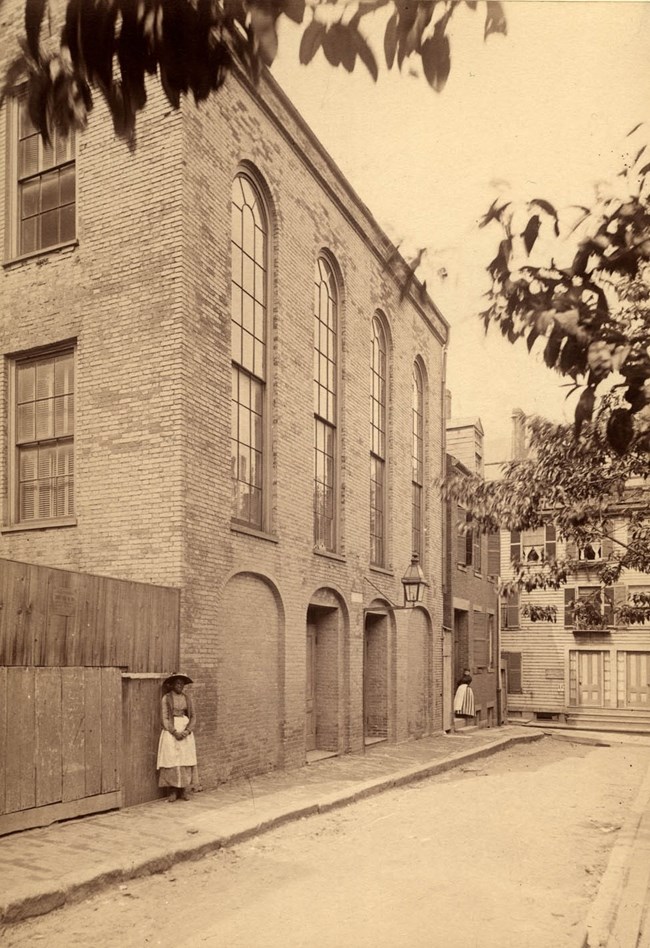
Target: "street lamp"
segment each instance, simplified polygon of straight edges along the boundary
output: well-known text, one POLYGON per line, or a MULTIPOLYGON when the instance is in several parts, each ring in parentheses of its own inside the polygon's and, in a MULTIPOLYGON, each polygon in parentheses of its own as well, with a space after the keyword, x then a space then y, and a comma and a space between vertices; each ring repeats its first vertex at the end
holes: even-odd
POLYGON ((409 566, 401 581, 404 588, 404 599, 406 608, 415 606, 415 604, 423 601, 425 588, 429 585, 426 581, 419 560, 418 554, 414 552, 409 566))

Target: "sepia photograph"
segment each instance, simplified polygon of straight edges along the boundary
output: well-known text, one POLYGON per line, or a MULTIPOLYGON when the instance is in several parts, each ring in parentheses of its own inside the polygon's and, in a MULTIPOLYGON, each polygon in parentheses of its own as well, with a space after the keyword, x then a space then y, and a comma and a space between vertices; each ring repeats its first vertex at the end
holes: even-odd
POLYGON ((650 948, 650 0, 0 0, 0 943, 11 948, 650 948))

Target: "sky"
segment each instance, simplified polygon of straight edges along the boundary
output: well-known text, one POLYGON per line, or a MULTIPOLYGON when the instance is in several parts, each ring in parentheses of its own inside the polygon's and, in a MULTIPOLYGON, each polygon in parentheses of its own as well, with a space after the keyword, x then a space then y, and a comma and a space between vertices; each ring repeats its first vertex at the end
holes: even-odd
POLYGON ((451 75, 442 93, 432 91, 414 63, 389 73, 383 67, 381 19, 365 30, 380 62, 380 78, 374 84, 360 62, 352 75, 328 65, 321 50, 308 67, 298 62, 299 31, 289 23, 281 29, 279 56, 271 71, 387 234, 410 259, 418 248, 427 248, 419 274, 451 327, 447 384, 452 393, 452 414, 457 417, 480 417, 486 434, 486 460, 501 460, 509 445, 512 408, 571 421, 573 405, 566 401, 566 380, 546 368, 535 354, 529 356, 523 342, 513 347, 492 327, 486 335, 478 316, 488 284, 484 268, 494 255, 500 235, 496 227, 479 229, 478 222, 496 196, 524 200, 543 198, 560 207, 593 203, 596 185, 614 179, 640 136, 648 137, 647 125, 629 138, 633 126, 650 119, 650 0, 505 0, 508 35, 483 38, 484 9, 461 8, 451 31, 451 75))

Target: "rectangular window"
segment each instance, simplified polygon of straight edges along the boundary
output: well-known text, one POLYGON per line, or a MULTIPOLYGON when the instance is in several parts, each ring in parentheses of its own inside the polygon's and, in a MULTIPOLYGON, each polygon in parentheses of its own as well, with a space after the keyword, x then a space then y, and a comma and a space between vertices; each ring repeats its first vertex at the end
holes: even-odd
POLYGON ((521 652, 505 652, 501 655, 506 659, 507 675, 507 694, 522 694, 522 656, 521 652))
POLYGON ((502 629, 507 630, 518 629, 520 626, 519 593, 513 593, 501 601, 501 625, 502 629))
POLYGON ((26 91, 20 91, 16 97, 14 113, 15 149, 12 157, 15 164, 15 226, 11 241, 12 253, 21 256, 73 241, 76 235, 76 195, 75 144, 74 132, 65 138, 53 127, 50 143, 45 143, 35 128, 29 116, 26 91))
POLYGON ((10 429, 13 447, 13 462, 10 467, 11 523, 20 524, 65 519, 74 516, 74 349, 63 349, 34 356, 17 358, 12 364, 11 409, 10 429))
POLYGON ((564 623, 566 627, 572 628, 576 631, 600 630, 613 624, 614 618, 614 587, 586 586, 564 588, 564 623))

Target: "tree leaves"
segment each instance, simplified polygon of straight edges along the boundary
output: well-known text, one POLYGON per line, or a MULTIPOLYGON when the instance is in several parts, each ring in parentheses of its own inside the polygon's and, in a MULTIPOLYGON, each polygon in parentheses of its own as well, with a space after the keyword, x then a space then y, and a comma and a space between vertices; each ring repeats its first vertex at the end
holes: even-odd
POLYGON ((429 84, 437 93, 443 90, 450 73, 451 65, 450 46, 449 39, 444 31, 444 26, 440 26, 443 21, 439 21, 434 30, 433 36, 422 44, 421 51, 424 73, 429 84))
POLYGON ((40 35, 42 22, 47 5, 47 0, 25 0, 25 31, 27 46, 32 57, 37 62, 40 58, 40 35))
MULTIPOLYGON (((92 0, 66 0, 65 20, 57 51, 45 61, 41 56, 40 45, 42 27, 48 0, 25 0, 26 51, 32 62, 27 81, 33 89, 30 112, 41 134, 47 137, 50 120, 64 132, 84 127, 93 104, 90 88, 98 88, 108 105, 117 134, 133 143, 137 116, 147 102, 146 75, 157 75, 167 99, 177 109, 183 96, 191 93, 197 103, 221 87, 229 70, 237 63, 254 82, 274 62, 278 48, 278 21, 283 15, 301 26, 305 22, 306 0, 92 0)), ((321 48, 329 64, 351 72, 360 61, 375 82, 379 72, 375 54, 359 28, 362 17, 386 5, 394 9, 386 24, 383 41, 386 65, 401 68, 407 57, 420 57, 425 79, 437 93, 443 90, 451 71, 451 48, 448 27, 460 4, 443 0, 372 0, 361 4, 349 19, 350 6, 342 4, 339 10, 327 0, 315 0, 301 37, 299 61, 307 66, 321 48), (322 23, 319 8, 327 11, 322 23)), ((507 30, 502 4, 487 2, 484 36, 507 30)), ((10 66, 5 78, 5 86, 15 75, 10 66)), ((466 6, 475 11, 478 4, 469 1, 466 6)))

